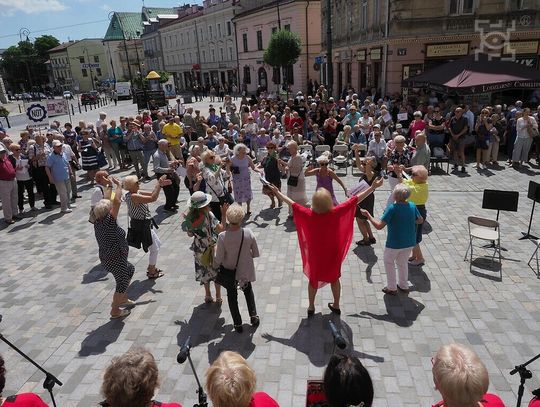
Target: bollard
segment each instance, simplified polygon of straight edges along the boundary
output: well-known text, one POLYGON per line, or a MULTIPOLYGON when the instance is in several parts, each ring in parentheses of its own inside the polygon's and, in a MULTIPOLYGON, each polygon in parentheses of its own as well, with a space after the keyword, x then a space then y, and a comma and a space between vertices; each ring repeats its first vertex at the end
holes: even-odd
POLYGON ((82 105, 84 106, 85 112, 87 112, 87 104, 82 105))
POLYGON ((78 101, 78 106, 79 114, 83 113, 81 111, 81 106, 79 102, 78 101))
POLYGON ((74 116, 75 115, 74 110, 74 108, 72 104, 69 106, 71 106, 72 116, 74 116))
POLYGON ((19 104, 18 103, 19 113, 22 113, 21 105, 19 104))

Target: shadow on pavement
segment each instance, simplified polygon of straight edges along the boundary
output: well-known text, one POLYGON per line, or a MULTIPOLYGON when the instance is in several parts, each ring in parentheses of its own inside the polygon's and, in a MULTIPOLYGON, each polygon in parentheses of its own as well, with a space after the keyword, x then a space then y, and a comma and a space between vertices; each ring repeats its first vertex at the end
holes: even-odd
POLYGON ((375 252, 372 246, 357 246, 353 251, 360 260, 367 265, 365 272, 366 272, 366 281, 371 284, 372 282, 371 276, 373 267, 378 261, 378 257, 375 252))
POLYGON ((490 257, 479 257, 472 260, 471 267, 472 267, 471 272, 473 275, 493 281, 498 282, 502 282, 502 264, 498 262, 498 259, 492 262, 490 257))
POLYGON ((153 288, 156 283, 155 279, 148 279, 144 280, 136 280, 132 282, 128 290, 129 296, 131 300, 135 301, 144 295, 145 293, 150 292, 154 294, 159 294, 164 292, 162 290, 158 290, 153 288))
POLYGON ((416 291, 426 293, 431 291, 431 282, 427 275, 422 268, 422 266, 409 266, 409 280, 412 284, 411 291, 416 291))
POLYGON ((221 330, 226 332, 225 333, 219 342, 217 340, 208 344, 208 361, 210 365, 216 360, 223 351, 234 351, 240 354, 246 359, 252 354, 255 349, 255 345, 252 341, 256 328, 249 327, 244 324, 244 333, 239 333, 235 332, 232 324, 222 326, 221 330))
POLYGON ((83 275, 82 282, 82 284, 88 284, 102 281, 106 281, 108 280, 107 271, 103 268, 101 264, 98 264, 91 268, 87 273, 83 275))
POLYGON ((98 355, 104 353, 106 350, 107 346, 113 343, 117 340, 125 325, 124 320, 116 319, 107 322, 107 323, 88 333, 88 336, 82 341, 80 349, 78 353, 79 356, 84 357, 91 355, 98 355))
POLYGON ((334 342, 332 334, 329 327, 328 321, 333 321, 347 343, 347 348, 338 352, 364 359, 370 359, 378 363, 384 362, 384 358, 376 355, 372 355, 354 350, 353 334, 351 328, 337 316, 329 315, 323 315, 317 312, 313 317, 302 319, 296 332, 289 338, 282 338, 276 337, 268 333, 263 334, 262 337, 268 341, 274 341, 293 348, 309 357, 310 363, 318 367, 326 366, 330 357, 334 352, 334 342))
POLYGON ((54 221, 62 217, 64 214, 60 212, 59 212, 48 216, 44 219, 37 223, 42 224, 50 225, 54 223, 54 221))
POLYGON ((225 321, 224 317, 220 317, 222 310, 216 303, 210 304, 201 304, 194 308, 189 320, 180 321, 180 320, 175 321, 176 325, 181 326, 177 336, 177 343, 180 349, 188 337, 191 337, 191 345, 193 347, 221 338, 225 321))
POLYGON ((407 294, 400 294, 396 296, 385 294, 384 296, 384 300, 387 313, 382 315, 375 314, 367 311, 363 311, 358 314, 349 315, 355 317, 369 319, 375 319, 381 321, 390 322, 402 327, 411 327, 425 307, 422 303, 409 297, 407 294))

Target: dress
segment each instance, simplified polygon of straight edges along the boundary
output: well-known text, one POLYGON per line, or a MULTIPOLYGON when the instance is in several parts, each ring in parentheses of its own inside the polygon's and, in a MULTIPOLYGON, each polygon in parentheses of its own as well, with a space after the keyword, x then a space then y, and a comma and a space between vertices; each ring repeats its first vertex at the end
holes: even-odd
POLYGON ((326 284, 336 282, 341 277, 341 264, 345 258, 353 238, 353 223, 358 197, 354 196, 329 212, 321 214, 314 213, 311 209, 306 208, 296 203, 292 205, 302 259, 304 274, 308 277, 310 285, 315 288, 320 288, 326 284))
MULTIPOLYGON (((361 214, 361 209, 366 209, 373 217, 374 209, 374 205, 375 197, 374 193, 372 193, 366 197, 360 202, 358 203, 356 211, 355 217, 360 219, 367 220, 367 217, 361 214)), ((367 182, 371 186, 376 177, 375 174, 369 181, 366 174, 362 173, 359 179, 359 182, 363 180, 367 182)))
POLYGON ((329 191, 331 195, 334 206, 337 206, 339 203, 335 197, 335 193, 333 187, 333 179, 329 174, 325 176, 321 175, 319 170, 316 175, 317 182, 316 189, 323 188, 329 191))
POLYGON ((81 146, 82 168, 83 170, 88 171, 99 170, 98 159, 98 151, 93 147, 92 143, 92 139, 88 139, 87 141, 81 140, 81 146))
POLYGON ((128 260, 129 248, 126 239, 126 232, 118 225, 117 221, 111 214, 107 214, 103 219, 97 220, 94 224, 95 235, 99 249, 99 258, 104 268, 114 276, 116 283, 116 293, 125 293, 128 287, 135 270, 134 266, 128 260))
POLYGON ((195 278, 201 285, 209 282, 213 280, 217 274, 217 270, 212 266, 205 266, 200 262, 203 254, 207 248, 216 244, 218 236, 215 229, 219 222, 212 212, 200 212, 200 217, 196 219, 192 218, 189 213, 182 224, 182 231, 193 233, 194 239, 190 249, 194 252, 195 270, 195 278))
POLYGON ((281 188, 281 176, 278 164, 277 158, 269 155, 264 158, 261 164, 264 170, 265 179, 276 187, 281 188))
POLYGON ((240 173, 236 173, 232 169, 232 178, 234 198, 237 203, 245 203, 251 201, 253 197, 251 186, 251 181, 249 163, 249 157, 245 156, 242 160, 235 156, 234 155, 231 159, 231 163, 233 167, 237 167, 240 173))
POLYGON ((301 205, 306 205, 308 201, 306 193, 305 180, 303 168, 303 161, 301 156, 297 155, 290 159, 288 163, 289 169, 289 175, 292 176, 298 177, 298 182, 296 186, 292 186, 287 184, 287 196, 297 203, 301 205))

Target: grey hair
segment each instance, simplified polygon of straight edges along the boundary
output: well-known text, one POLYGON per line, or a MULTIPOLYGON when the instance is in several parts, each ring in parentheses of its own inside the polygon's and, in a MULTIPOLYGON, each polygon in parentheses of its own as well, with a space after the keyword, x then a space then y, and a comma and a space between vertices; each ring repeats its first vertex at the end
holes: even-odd
POLYGON ((245 214, 244 210, 241 205, 235 203, 228 208, 226 212, 226 216, 227 220, 230 224, 237 225, 241 224, 241 223, 245 216, 245 214))
POLYGON ((239 143, 235 145, 233 151, 234 155, 236 155, 238 154, 240 149, 242 148, 246 149, 245 150, 247 154, 247 147, 246 145, 242 143, 239 143))
POLYGON ((409 188, 409 187, 406 186, 402 184, 397 184, 393 191, 394 198, 396 202, 405 202, 409 197, 411 192, 409 188))
POLYGON ((168 141, 166 139, 162 139, 158 141, 158 144, 164 145, 168 145, 168 141))
POLYGON ((110 212, 112 205, 111 201, 107 199, 102 199, 94 206, 93 211, 96 220, 100 220, 102 219, 110 212))
POLYGON ((139 180, 137 176, 135 175, 125 176, 123 183, 125 189, 129 191, 130 190, 136 185, 139 180))

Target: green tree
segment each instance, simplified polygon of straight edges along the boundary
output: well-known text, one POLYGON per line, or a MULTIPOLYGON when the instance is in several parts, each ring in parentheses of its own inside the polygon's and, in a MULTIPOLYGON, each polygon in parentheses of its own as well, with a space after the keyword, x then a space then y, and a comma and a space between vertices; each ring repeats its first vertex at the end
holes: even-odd
POLYGON ((288 84, 287 69, 284 68, 290 67, 296 63, 301 53, 301 41, 299 36, 295 33, 285 30, 278 30, 272 34, 267 48, 264 53, 264 62, 269 65, 275 68, 280 68, 284 72, 283 79, 283 83, 287 90, 287 99, 288 97, 288 84))
POLYGON ((48 54, 49 50, 61 44, 55 37, 49 35, 45 35, 37 38, 33 44, 30 40, 20 41, 17 46, 11 46, 4 52, 2 60, 0 63, 0 68, 5 74, 4 78, 11 90, 16 92, 24 89, 25 91, 40 90, 48 83, 48 77, 45 62, 49 59, 48 54))

